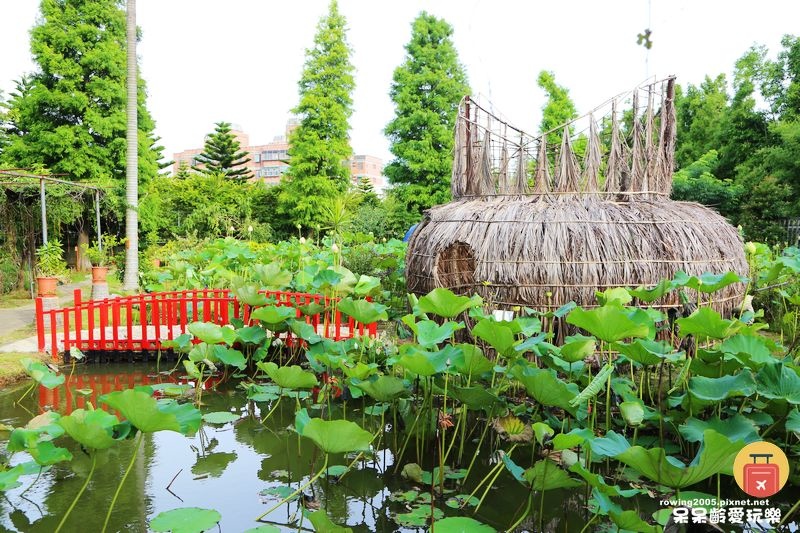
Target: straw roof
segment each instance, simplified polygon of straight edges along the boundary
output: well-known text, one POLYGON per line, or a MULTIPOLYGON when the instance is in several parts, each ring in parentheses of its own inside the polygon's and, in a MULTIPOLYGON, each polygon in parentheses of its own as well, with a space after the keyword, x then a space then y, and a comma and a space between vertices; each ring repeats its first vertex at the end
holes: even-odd
MULTIPOLYGON (((413 293, 424 294, 437 287, 447 287, 461 294, 479 293, 494 308, 526 306, 541 310, 557 308, 570 301, 586 306, 595 305, 595 291, 618 286, 652 286, 681 270, 689 274, 748 272, 739 232, 714 210, 694 203, 670 201, 675 141, 674 78, 670 78, 625 92, 578 120, 533 137, 499 119, 468 96, 462 102, 457 123, 452 186, 453 202, 429 209, 409 242, 406 264, 407 287, 413 293), (558 146, 546 144, 546 134, 557 132, 562 138, 558 146), (632 103, 627 115, 620 108, 632 103)), ((744 291, 742 284, 735 284, 713 295, 713 305, 727 315, 740 306, 744 291)), ((677 295, 671 294, 655 306, 678 306, 677 295)))

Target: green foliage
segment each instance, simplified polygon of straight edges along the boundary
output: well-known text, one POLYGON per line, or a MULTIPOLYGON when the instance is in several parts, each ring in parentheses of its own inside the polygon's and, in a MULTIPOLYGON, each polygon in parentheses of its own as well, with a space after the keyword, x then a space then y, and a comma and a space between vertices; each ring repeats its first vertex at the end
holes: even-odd
POLYGON ((328 13, 318 24, 313 46, 306 51, 306 63, 299 83, 300 101, 292 111, 300 117, 300 125, 291 133, 289 141, 290 168, 284 177, 279 198, 279 212, 289 220, 308 228, 319 222, 323 206, 337 195, 347 189, 350 183, 349 168, 343 163, 353 154, 349 142, 349 119, 352 113, 353 67, 350 61, 351 50, 346 40, 346 20, 339 12, 336 0, 332 0, 328 13))
POLYGON ((403 63, 395 69, 390 94, 395 106, 395 116, 386 127, 385 132, 390 142, 390 150, 395 157, 386 167, 385 172, 393 186, 390 193, 395 201, 392 208, 395 228, 405 228, 418 221, 423 210, 434 205, 447 202, 450 197, 450 180, 452 168, 453 133, 459 102, 469 91, 466 75, 451 39, 453 31, 449 23, 423 11, 413 22, 411 39, 406 46, 406 57, 403 63))
POLYGON ((93 245, 83 244, 82 249, 93 266, 107 266, 114 263, 114 247, 123 242, 113 235, 104 235, 102 239, 102 246, 98 241, 94 241, 93 245))
MULTIPOLYGON (((543 71, 539 73, 537 80, 537 86, 545 92, 547 100, 542 109, 542 118, 539 128, 540 133, 548 132, 578 117, 575 105, 569 96, 569 90, 557 84, 553 71, 543 71)), ((562 139, 562 131, 553 131, 547 135, 547 144, 560 146, 562 139)))
POLYGON ((672 199, 683 201, 692 201, 717 209, 723 216, 730 217, 737 215, 740 199, 743 192, 743 188, 729 179, 719 179, 713 174, 718 166, 718 155, 716 150, 710 150, 698 159, 674 174, 673 178, 672 199))
POLYGON ((57 277, 65 275, 67 270, 67 265, 63 258, 63 247, 59 239, 51 239, 46 243, 42 244, 36 251, 37 265, 37 272, 40 277, 57 277))
POLYGON ((220 174, 229 179, 240 181, 245 181, 253 177, 252 172, 246 167, 246 163, 250 161, 247 152, 241 151, 240 143, 231 132, 231 124, 226 122, 217 122, 215 126, 215 131, 206 136, 204 151, 196 157, 197 165, 192 167, 195 171, 205 174, 220 174))

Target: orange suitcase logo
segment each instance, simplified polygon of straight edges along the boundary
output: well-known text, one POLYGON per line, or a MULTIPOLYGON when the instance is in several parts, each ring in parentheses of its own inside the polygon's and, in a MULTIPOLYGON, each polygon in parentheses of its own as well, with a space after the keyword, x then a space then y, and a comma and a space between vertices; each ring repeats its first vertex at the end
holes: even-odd
POLYGON ((744 447, 736 456, 733 468, 735 480, 741 489, 747 494, 756 498, 767 498, 779 492, 788 480, 789 470, 788 459, 782 450, 772 443, 760 441, 752 443, 744 447))

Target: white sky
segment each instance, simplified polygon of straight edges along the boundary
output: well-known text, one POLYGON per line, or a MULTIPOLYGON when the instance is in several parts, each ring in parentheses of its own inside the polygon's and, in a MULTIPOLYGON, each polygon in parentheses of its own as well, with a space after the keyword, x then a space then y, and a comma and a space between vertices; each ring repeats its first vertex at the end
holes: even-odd
MULTIPOLYGON (((353 151, 391 159, 383 129, 395 112, 388 95, 393 69, 403 61, 413 19, 423 9, 446 20, 455 28, 454 41, 474 94, 485 95, 512 124, 531 132, 537 129, 545 97, 535 84, 541 69, 554 70, 558 84, 568 87, 579 111, 585 111, 644 80, 647 76, 677 74, 679 84, 699 83, 706 74, 731 73, 734 61, 755 43, 767 45, 774 57, 782 35, 799 32, 800 2, 771 0, 750 1, 692 0, 585 0, 536 2, 529 0, 339 0, 340 10, 347 19, 356 75, 351 135, 353 151), (649 52, 636 44, 636 35, 649 26, 652 30, 653 49, 649 52)), ((298 102, 297 83, 319 19, 327 11, 328 0, 138 0, 138 22, 143 34, 139 49, 141 73, 148 85, 148 104, 168 159, 177 151, 202 146, 204 135, 212 131, 215 121, 240 123, 254 145, 264 143, 283 133, 289 111, 298 102)), ((29 32, 38 14, 38 0, 0 0, 0 89, 7 93, 13 89, 13 81, 34 68, 30 57, 29 32)))

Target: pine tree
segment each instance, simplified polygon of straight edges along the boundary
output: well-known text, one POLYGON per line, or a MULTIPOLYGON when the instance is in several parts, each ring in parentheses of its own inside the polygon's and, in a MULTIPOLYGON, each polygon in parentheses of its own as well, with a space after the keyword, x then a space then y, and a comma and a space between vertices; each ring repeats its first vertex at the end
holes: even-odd
POLYGON ((289 220, 306 228, 318 222, 323 206, 349 187, 350 173, 346 162, 352 154, 348 136, 349 126, 348 120, 352 113, 353 67, 350 61, 351 50, 346 40, 346 20, 339 12, 337 2, 332 0, 328 13, 318 24, 313 47, 306 51, 306 62, 299 84, 300 102, 292 111, 300 117, 300 124, 289 137, 289 169, 285 175, 279 199, 279 210, 289 220))
POLYGON ((241 181, 245 181, 253 177, 252 172, 245 166, 250 160, 246 151, 241 151, 240 143, 231 132, 231 124, 226 122, 217 122, 215 126, 215 131, 207 136, 203 152, 196 158, 198 165, 191 167, 196 171, 205 174, 221 174, 230 179, 241 181))
POLYGON ((400 212, 392 213, 397 225, 405 225, 416 222, 424 209, 449 200, 455 122, 460 101, 469 91, 465 72, 458 60, 457 52, 451 40, 453 28, 445 21, 423 12, 412 22, 412 37, 406 48, 407 54, 404 62, 395 69, 390 94, 396 110, 396 116, 386 127, 385 132, 390 141, 390 150, 396 158, 386 167, 385 172, 393 186, 391 193, 400 212))

